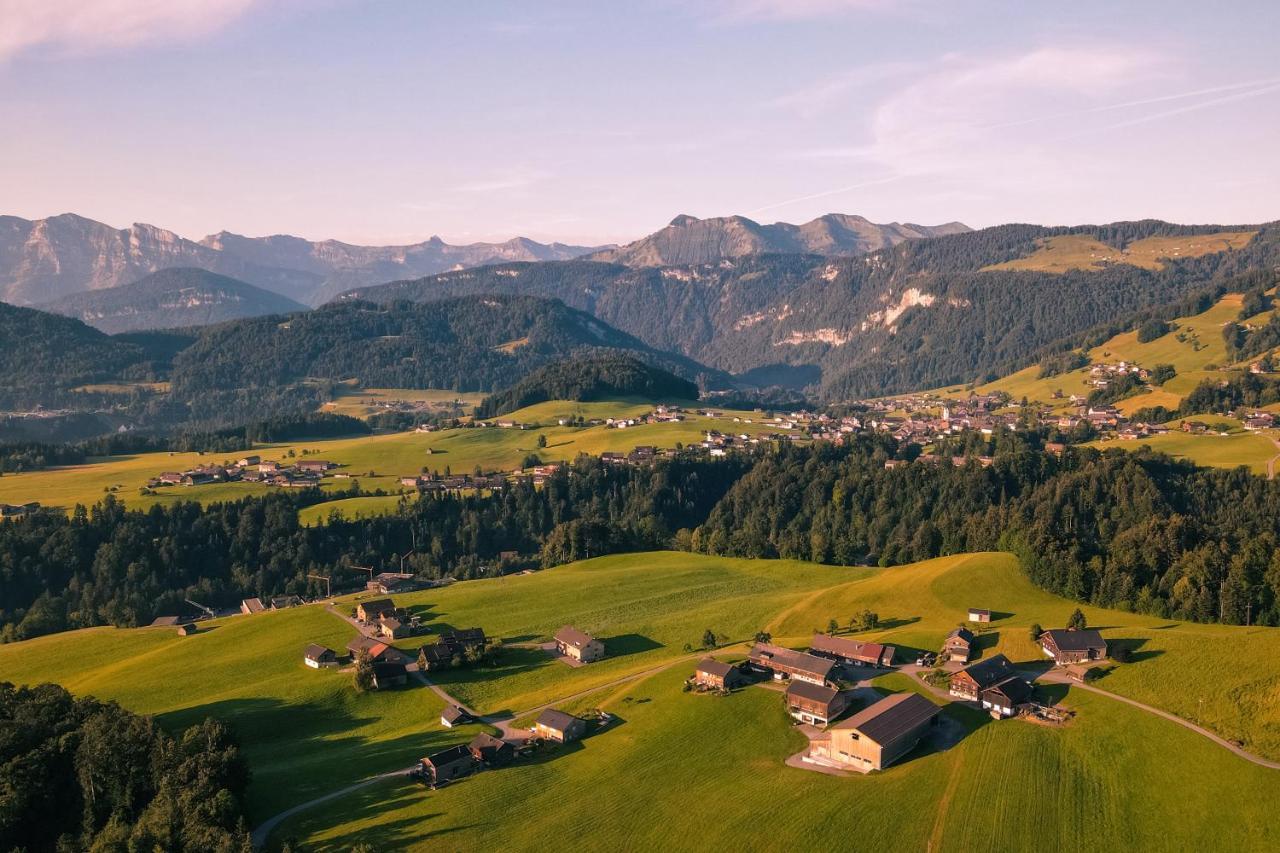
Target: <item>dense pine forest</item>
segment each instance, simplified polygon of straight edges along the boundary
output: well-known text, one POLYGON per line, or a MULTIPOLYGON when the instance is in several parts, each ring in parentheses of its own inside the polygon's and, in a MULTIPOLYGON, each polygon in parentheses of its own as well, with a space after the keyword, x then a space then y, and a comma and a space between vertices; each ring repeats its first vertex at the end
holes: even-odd
POLYGON ((863 437, 844 445, 781 446, 719 460, 682 458, 633 467, 609 466, 585 456, 537 489, 527 479, 493 495, 428 495, 388 516, 303 527, 296 510, 321 499, 316 491, 272 495, 204 507, 190 503, 133 512, 112 499, 70 515, 46 513, 0 526, 0 619, 6 641, 95 624, 140 625, 161 614, 179 612, 186 597, 210 606, 233 605, 243 597, 323 591, 307 574, 332 574, 337 584, 359 580, 351 565, 383 565, 391 554, 412 551, 411 566, 425 577, 476 577, 492 570, 505 550, 546 566, 607 553, 672 547, 733 556, 795 558, 829 563, 890 565, 969 551, 1000 549, 1017 553, 1034 583, 1073 599, 1180 619, 1280 625, 1280 485, 1238 470, 1202 469, 1155 453, 1069 449, 1059 458, 1040 449, 1040 435, 1001 437, 990 466, 917 463, 886 468, 885 460, 915 452, 883 437, 863 437))

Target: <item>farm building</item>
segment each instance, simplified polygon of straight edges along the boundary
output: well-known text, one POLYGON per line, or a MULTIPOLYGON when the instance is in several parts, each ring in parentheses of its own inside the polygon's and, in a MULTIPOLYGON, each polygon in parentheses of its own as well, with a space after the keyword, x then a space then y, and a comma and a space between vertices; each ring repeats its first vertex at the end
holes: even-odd
POLYGON ((391 640, 398 639, 408 636, 409 632, 408 628, 399 619, 385 615, 380 620, 378 626, 378 632, 381 637, 391 640))
POLYGON ((950 683, 950 694, 959 698, 977 701, 981 691, 1017 675, 1012 663, 1002 654, 998 654, 993 657, 971 665, 951 676, 950 683))
POLYGON ((880 770, 890 765, 912 751, 927 733, 939 714, 939 708, 923 696, 913 692, 892 694, 832 727, 827 736, 813 741, 811 751, 813 757, 841 766, 863 771, 880 770))
POLYGON ((975 635, 964 627, 956 627, 946 638, 942 652, 942 661, 967 662, 972 655, 972 647, 975 641, 975 635))
POLYGON ((451 728, 456 725, 461 725, 472 721, 472 716, 458 706, 450 704, 445 706, 441 714, 441 725, 451 728))
POLYGON ((255 597, 242 600, 240 607, 241 613, 247 615, 264 612, 266 608, 261 600, 255 597))
POLYGON ((312 668, 318 668, 336 667, 338 663, 336 653, 330 648, 317 644, 310 644, 304 651, 304 664, 312 668))
POLYGON ((281 610, 303 605, 302 599, 296 595, 282 595, 270 598, 270 609, 275 610, 281 610))
POLYGON ((408 679, 406 667, 402 662, 374 661, 373 666, 373 683, 375 688, 380 690, 396 686, 404 686, 408 679))
POLYGON ((476 759, 467 745, 457 745, 432 754, 422 759, 420 764, 425 780, 432 785, 439 785, 468 775, 476 769, 476 759))
POLYGON ((1010 717, 1017 713, 1020 708, 1029 702, 1034 690, 1031 684, 1019 676, 1012 676, 992 686, 981 690, 979 696, 983 709, 991 712, 993 716, 1010 717))
POLYGON ((366 590, 384 595, 396 592, 406 591, 416 586, 416 579, 413 574, 405 573, 384 572, 378 574, 366 583, 366 590))
POLYGON ((820 685, 827 685, 835 664, 834 660, 768 644, 756 643, 748 656, 752 665, 770 671, 775 679, 791 678, 820 685))
POLYGON ((378 621, 383 615, 394 616, 397 610, 391 599, 384 598, 382 599, 374 599, 361 603, 357 606, 356 613, 358 619, 363 622, 369 623, 378 621))
POLYGON ((743 679, 742 674, 737 666, 708 657, 701 660, 697 666, 694 676, 694 683, 704 688, 729 690, 740 684, 743 679))
POLYGON ((455 655, 460 657, 461 652, 438 642, 420 647, 421 658, 425 660, 425 671, 437 670, 452 667, 455 655))
POLYGON ((177 629, 177 634, 182 637, 194 635, 198 630, 196 625, 189 623, 180 625, 177 629))
POLYGON ((1107 658, 1107 645, 1097 630, 1087 629, 1052 629, 1044 632, 1039 639, 1042 650, 1058 664, 1070 664, 1107 658))
POLYGON ((150 623, 150 627, 176 627, 184 621, 181 616, 159 616, 154 619, 152 623, 150 623))
POLYGON ((969 608, 968 615, 968 621, 978 623, 988 623, 992 620, 992 615, 990 610, 975 608, 969 608))
POLYGON ((587 663, 601 660, 605 655, 605 647, 601 641, 571 626, 563 626, 554 636, 557 651, 562 655, 582 663, 587 663))
POLYGON ((824 726, 840 716, 848 708, 848 696, 841 691, 828 687, 798 680, 792 680, 787 687, 785 697, 788 713, 798 721, 814 725, 824 726))
POLYGON ((367 651, 371 659, 376 662, 380 660, 393 661, 401 661, 402 653, 385 643, 368 637, 359 637, 350 641, 347 646, 347 651, 353 659, 357 658, 361 651, 367 651))
POLYGON ((514 746, 510 743, 487 733, 480 733, 467 746, 474 759, 488 765, 494 765, 505 764, 514 758, 515 752, 514 746))
POLYGON ((483 649, 486 644, 486 635, 482 628, 475 628, 461 629, 442 633, 437 642, 457 653, 470 649, 483 649))
POLYGON ((895 651, 894 647, 871 642, 861 642, 815 632, 809 651, 813 655, 829 658, 848 665, 863 666, 878 666, 887 667, 892 666, 895 651))
POLYGON ((546 709, 538 717, 532 730, 534 736, 555 742, 566 743, 578 740, 586 733, 586 721, 561 711, 553 709, 546 709))

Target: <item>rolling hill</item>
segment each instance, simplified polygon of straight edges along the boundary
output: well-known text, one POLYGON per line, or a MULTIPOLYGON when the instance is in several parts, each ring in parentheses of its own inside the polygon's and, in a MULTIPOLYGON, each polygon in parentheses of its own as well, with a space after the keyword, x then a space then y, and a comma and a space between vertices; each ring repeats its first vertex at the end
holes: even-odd
POLYGON ((700 219, 687 215, 678 216, 666 227, 635 242, 590 254, 591 259, 636 267, 708 264, 752 254, 773 253, 813 254, 826 256, 855 255, 890 247, 904 241, 968 232, 970 228, 957 222, 936 226, 926 226, 896 223, 876 225, 860 215, 829 214, 800 225, 781 222, 763 225, 741 216, 700 219))
POLYGON ((305 311, 307 307, 286 297, 237 280, 201 269, 173 267, 157 271, 131 284, 71 295, 41 306, 43 310, 76 318, 108 334, 132 331, 200 326, 249 317, 305 311))

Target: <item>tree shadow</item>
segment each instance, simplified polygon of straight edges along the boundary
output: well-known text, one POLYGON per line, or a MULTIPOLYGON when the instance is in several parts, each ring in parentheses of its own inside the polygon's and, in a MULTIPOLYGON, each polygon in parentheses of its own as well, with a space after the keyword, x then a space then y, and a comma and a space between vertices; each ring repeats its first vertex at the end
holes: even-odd
POLYGON ((618 658, 664 648, 663 644, 643 635, 631 633, 602 638, 605 648, 607 658, 618 658))
POLYGON ((1000 631, 987 631, 976 635, 972 647, 971 659, 979 659, 985 656, 987 652, 995 649, 999 643, 1000 631))
POLYGON ((922 617, 916 616, 909 617, 895 617, 883 620, 879 622, 875 630, 891 630, 903 627, 920 622, 922 617))

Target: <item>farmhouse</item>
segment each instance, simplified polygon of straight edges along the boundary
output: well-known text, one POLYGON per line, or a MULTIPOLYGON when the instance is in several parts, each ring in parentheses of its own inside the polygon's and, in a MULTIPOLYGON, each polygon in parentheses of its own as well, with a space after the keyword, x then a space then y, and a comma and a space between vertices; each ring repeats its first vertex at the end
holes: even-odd
POLYGON ((460 653, 468 649, 483 649, 486 643, 486 636, 483 629, 477 627, 452 631, 443 633, 439 637, 438 644, 442 645, 454 652, 460 653))
POLYGON ((295 467, 298 471, 308 473, 322 473, 338 466, 334 463, 323 460, 308 460, 298 462, 295 467))
POLYGON ((359 656, 360 651, 367 651, 371 659, 376 662, 380 660, 397 661, 401 659, 401 653, 396 649, 378 640, 362 636, 351 640, 347 646, 347 650, 353 659, 359 656))
POLYGON ((992 620, 992 615, 990 610, 974 608, 969 608, 968 615, 968 621, 978 623, 988 623, 992 620))
POLYGON ((468 775, 475 770, 476 760, 468 746, 464 745, 456 745, 423 758, 420 763, 424 778, 431 786, 440 785, 468 775))
POLYGON ((260 599, 256 597, 242 600, 240 608, 241 613, 247 615, 264 612, 266 609, 263 603, 260 599))
POLYGON ((977 700, 981 691, 1017 675, 1012 663, 1002 654, 998 654, 993 657, 971 665, 951 676, 949 693, 959 698, 970 700, 977 700))
POLYGON ((403 638, 409 634, 408 628, 398 619, 384 614, 378 625, 378 634, 384 638, 393 640, 403 638))
POLYGON ((982 690, 979 695, 982 707, 998 717, 1011 717, 1030 700, 1034 689, 1030 683, 1018 676, 1014 676, 982 690))
POLYGON ((400 662, 376 661, 373 664, 373 686, 379 690, 395 686, 404 686, 407 682, 407 672, 405 664, 400 662))
POLYGON ((319 668, 336 667, 338 663, 336 653, 331 649, 318 644, 311 644, 304 650, 304 663, 309 667, 319 669, 319 668))
POLYGON ((546 709, 539 715, 532 730, 535 737, 539 737, 544 739, 561 743, 576 741, 584 735, 586 730, 586 721, 564 712, 553 709, 546 709))
POLYGON ((939 708, 923 696, 913 692, 904 692, 891 695, 877 702, 850 718, 833 726, 827 737, 812 741, 811 756, 842 766, 862 771, 881 770, 912 751, 929 730, 939 714, 939 708))
POLYGON ((743 679, 742 674, 737 666, 708 657, 701 660, 697 666, 694 676, 695 684, 708 689, 729 690, 740 684, 743 679))
POLYGON ((596 662, 605 656, 605 648, 601 641, 571 626, 563 626, 554 636, 557 651, 562 655, 582 663, 596 662))
POLYGON ((366 590, 380 594, 386 595, 399 591, 406 591, 416 586, 416 577, 410 573, 383 572, 378 574, 366 583, 366 590))
POLYGON ((863 666, 892 666, 895 647, 869 642, 861 642, 819 633, 815 633, 811 641, 809 652, 813 655, 831 659, 848 665, 863 666))
POLYGON ((515 750, 511 743, 486 733, 480 733, 467 746, 474 759, 487 765, 505 764, 514 758, 515 750))
POLYGON ((848 696, 839 690, 798 680, 792 680, 786 689, 785 700, 789 714, 797 721, 814 725, 824 726, 842 714, 848 706, 848 696))
POLYGON ((792 678, 820 685, 827 685, 835 664, 833 660, 768 644, 758 643, 753 646, 748 658, 753 666, 770 671, 775 679, 792 678))
POLYGON ((471 715, 458 706, 449 704, 445 706, 441 714, 441 724, 445 727, 451 728, 456 725, 461 725, 470 722, 472 719, 471 715))
POLYGON ((956 627, 946 638, 942 652, 943 661, 968 662, 972 654, 972 647, 976 637, 968 629, 961 627, 956 627))
POLYGON ((303 604, 302 599, 296 595, 282 595, 270 598, 270 609, 275 610, 280 610, 300 606, 303 604))
POLYGON ((455 655, 460 656, 460 651, 456 653, 453 648, 437 642, 420 647, 421 656, 425 661, 425 670, 432 671, 452 666, 455 655))
POLYGON ((396 608, 391 599, 374 599, 360 603, 357 607, 357 617, 360 621, 368 623, 378 621, 383 615, 392 616, 396 615, 396 608))
POLYGON ((1047 656, 1051 657, 1057 664, 1068 664, 1107 658, 1107 645, 1097 630, 1087 629, 1052 629, 1044 632, 1039 639, 1042 648, 1047 656))

